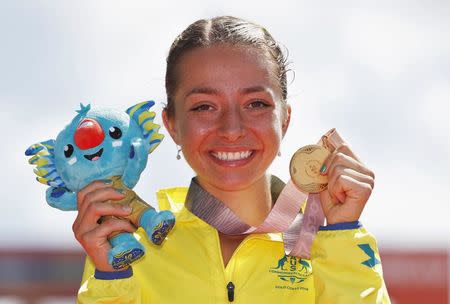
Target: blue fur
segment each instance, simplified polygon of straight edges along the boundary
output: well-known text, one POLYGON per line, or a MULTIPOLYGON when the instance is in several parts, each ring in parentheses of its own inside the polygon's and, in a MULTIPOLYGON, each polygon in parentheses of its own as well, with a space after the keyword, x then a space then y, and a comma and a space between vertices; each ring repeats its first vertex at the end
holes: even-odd
POLYGON ((112 265, 114 269, 123 269, 123 264, 127 265, 143 256, 145 252, 145 250, 141 243, 130 233, 121 233, 110 239, 110 243, 112 247, 108 254, 108 262, 112 265), (124 261, 123 252, 127 252, 128 261, 124 261))
POLYGON ((141 138, 134 138, 131 143, 131 148, 134 152, 133 158, 129 158, 126 166, 123 173, 122 178, 123 183, 129 188, 133 188, 138 181, 143 170, 147 164, 148 156, 149 144, 141 138))
POLYGON ((125 112, 111 109, 106 110, 98 109, 93 109, 78 114, 72 121, 57 137, 55 147, 55 164, 62 179, 68 188, 76 192, 95 180, 105 179, 112 176, 126 174, 130 176, 137 182, 141 173, 144 169, 148 160, 149 143, 142 141, 143 137, 143 132, 135 120, 131 119, 125 112), (105 137, 103 141, 99 146, 86 150, 79 149, 74 142, 73 135, 80 122, 86 118, 94 118, 102 127, 105 137), (141 161, 138 165, 133 164, 131 167, 128 165, 129 161, 134 161, 128 158, 130 148, 132 143, 140 140, 143 149, 147 151, 145 157, 145 161, 141 161), (109 127, 119 127, 122 131, 122 136, 118 141, 122 141, 122 145, 118 147, 112 147, 112 142, 117 141, 109 136, 109 127), (83 156, 95 153, 101 149, 104 148, 103 153, 99 160, 95 161, 88 160, 83 156), (70 158, 66 158, 64 154, 64 146, 70 144, 74 147, 74 152, 70 158), (67 162, 74 157, 78 160, 72 166, 67 162), (134 172, 124 171, 128 168, 133 168, 134 172))
POLYGON ((46 199, 48 204, 53 207, 65 211, 73 211, 77 210, 77 200, 76 193, 71 191, 66 188, 60 187, 49 187, 46 191, 46 199))
MULTIPOLYGON (((56 140, 50 139, 30 147, 25 151, 26 155, 31 156, 39 154, 39 158, 30 162, 35 165, 39 159, 45 159, 49 163, 38 168, 49 171, 42 177, 48 179, 47 184, 52 187, 64 187, 68 190, 59 197, 47 195, 47 201, 50 206, 64 210, 74 210, 73 206, 76 204, 76 196, 69 192, 77 192, 93 181, 97 180, 106 179, 112 176, 121 176, 125 185, 131 189, 135 186, 147 164, 148 152, 162 140, 155 139, 150 143, 146 136, 158 130, 145 131, 138 123, 139 115, 148 110, 154 105, 155 101, 148 101, 133 113, 131 118, 129 114, 134 107, 133 106, 124 111, 108 108, 96 108, 81 104, 76 116, 72 120, 58 135, 56 140), (81 121, 87 117, 96 120, 100 125, 105 136, 103 140, 98 146, 85 150, 79 149, 74 140, 74 133, 81 121), (111 127, 121 128, 122 136, 118 139, 113 138, 108 134, 111 127), (94 154, 100 150, 104 149, 101 157, 95 161, 88 160, 83 156, 94 154), (70 144, 73 148, 73 154, 68 158, 64 155, 64 147, 70 144), (121 145, 113 146, 113 142, 122 141, 121 145), (69 161, 76 158, 76 162, 71 165, 69 161), (42 154, 44 149, 48 153, 42 154)), ((151 120, 151 118, 147 118, 144 122, 151 120)))
MULTIPOLYGON (((76 116, 72 120, 58 135, 56 140, 51 139, 31 146, 25 151, 26 155, 34 157, 28 162, 37 166, 35 173, 39 176, 38 181, 50 186, 46 192, 46 200, 49 205, 64 211, 77 210, 77 192, 95 180, 104 180, 114 176, 122 176, 122 181, 125 186, 131 189, 135 186, 147 164, 149 152, 161 142, 162 135, 157 136, 150 142, 148 136, 154 132, 158 132, 158 126, 151 130, 144 130, 143 123, 138 124, 140 114, 149 110, 154 104, 153 100, 139 105, 137 110, 129 117, 134 106, 124 111, 109 109, 92 108, 89 104, 85 106, 81 104, 76 116), (74 135, 80 123, 87 118, 95 120, 101 127, 104 134, 103 140, 95 147, 84 150, 80 149, 75 142, 74 135), (119 128, 121 132, 121 138, 115 139, 108 133, 112 127, 119 128), (72 145, 73 153, 67 158, 64 150, 67 145, 72 145), (93 161, 92 156, 101 150, 104 152, 93 161)), ((144 254, 144 248, 131 233, 120 233, 110 240, 112 248, 109 254, 109 260, 114 268, 119 269, 139 258, 144 254)), ((156 244, 160 244, 174 224, 174 218, 172 213, 168 211, 157 212, 151 208, 142 216, 141 224, 143 228, 150 233, 149 237, 156 244)), ((154 118, 147 118, 145 122, 152 121, 154 118)))
POLYGON ((145 212, 141 216, 139 225, 146 231, 147 235, 153 243, 159 245, 164 239, 166 234, 171 230, 175 223, 175 219, 172 213, 168 210, 164 210, 158 213, 154 209, 150 209, 145 212))
MULTIPOLYGON (((106 179, 112 176, 121 176, 125 185, 131 189, 135 186, 147 164, 149 151, 162 140, 156 139, 149 142, 147 136, 158 129, 146 131, 138 123, 139 115, 148 110, 154 105, 154 101, 147 101, 130 115, 133 106, 124 111, 113 109, 92 108, 89 104, 85 106, 81 104, 76 116, 72 120, 58 135, 56 140, 50 139, 31 146, 24 152, 28 156, 36 156, 29 163, 37 165, 39 161, 47 161, 47 164, 41 162, 37 169, 49 171, 41 177, 42 181, 53 188, 47 191, 46 199, 49 205, 62 210, 75 210, 76 202, 76 193, 90 183, 96 180, 106 179), (105 136, 103 140, 98 146, 85 150, 78 148, 74 140, 74 134, 81 121, 86 118, 95 119, 101 127, 105 136), (122 136, 118 139, 111 138, 109 131, 111 127, 120 128, 122 136), (88 160, 84 155, 91 155, 99 151, 103 149, 102 155, 95 161, 88 160), (68 158, 64 153, 64 146, 71 144, 74 152, 68 158), (67 191, 58 190, 58 196, 52 195, 54 188, 60 188, 64 187, 67 191), (120 140, 121 144, 117 144, 120 140)), ((148 117, 145 122, 153 119, 148 117)))

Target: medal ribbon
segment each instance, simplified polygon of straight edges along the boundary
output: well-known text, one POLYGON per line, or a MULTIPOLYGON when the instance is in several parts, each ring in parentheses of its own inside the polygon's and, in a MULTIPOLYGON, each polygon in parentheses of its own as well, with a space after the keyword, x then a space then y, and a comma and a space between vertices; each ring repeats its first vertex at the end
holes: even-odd
MULTIPOLYGON (((230 209, 221 201, 209 193, 200 186, 195 178, 192 179, 186 199, 185 205, 188 210, 201 219, 222 233, 228 235, 238 235, 254 233, 282 233, 283 237, 286 254, 299 257, 310 258, 310 248, 320 225, 324 223, 325 218, 321 206, 319 194, 309 194, 298 189, 291 180, 286 184, 276 177, 272 175, 271 180, 271 188, 272 202, 275 202, 269 214, 261 225, 257 227, 246 224, 230 209), (300 210, 301 205, 307 201, 304 215, 300 210)), ((323 145, 331 152, 343 141, 334 129, 332 129, 324 135, 319 143, 323 145)))
MULTIPOLYGON (((324 224, 325 218, 321 204, 319 193, 309 193, 305 211, 301 222, 294 221, 293 225, 287 232, 283 234, 285 246, 285 251, 287 255, 295 256, 305 258, 310 258, 310 252, 312 244, 320 226, 324 224)), ((344 142, 343 140, 334 127, 324 135, 322 137, 318 144, 323 146, 331 153, 344 142)), ((277 203, 283 203, 284 196, 280 195, 277 203)), ((291 185, 295 187, 290 179, 285 189, 291 185)), ((304 193, 303 192, 296 187, 297 191, 304 193)))

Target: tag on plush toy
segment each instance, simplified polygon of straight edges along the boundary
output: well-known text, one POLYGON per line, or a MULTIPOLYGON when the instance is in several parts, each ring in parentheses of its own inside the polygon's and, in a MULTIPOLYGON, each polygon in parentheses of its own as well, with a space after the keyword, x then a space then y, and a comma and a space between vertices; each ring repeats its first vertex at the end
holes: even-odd
MULTIPOLYGON (((46 192, 46 200, 50 206, 63 210, 77 210, 77 192, 93 181, 109 179, 113 181, 113 187, 124 192, 125 198, 115 203, 131 206, 133 211, 127 218, 132 224, 145 230, 150 240, 155 244, 160 245, 174 225, 175 221, 173 214, 169 211, 158 212, 139 197, 131 190, 137 183, 142 172, 146 166, 149 155, 159 144, 164 136, 158 132, 160 126, 154 123, 155 113, 149 110, 155 104, 152 100, 134 105, 125 111, 108 108, 93 108, 89 105, 85 106, 81 104, 78 113, 68 125, 58 134, 57 138, 37 143, 31 146, 26 150, 25 155, 31 156, 29 163, 36 166, 35 171, 38 181, 49 186, 46 192)), ((131 263, 144 255, 144 248, 131 233, 119 233, 108 236, 112 248, 109 254, 109 263, 116 269, 126 268, 131 263)))

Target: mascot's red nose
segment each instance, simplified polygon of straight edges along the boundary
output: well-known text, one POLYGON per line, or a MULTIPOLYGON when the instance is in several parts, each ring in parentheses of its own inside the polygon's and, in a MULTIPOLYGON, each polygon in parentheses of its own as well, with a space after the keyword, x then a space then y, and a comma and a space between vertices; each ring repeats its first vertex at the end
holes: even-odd
POLYGON ((75 143, 80 149, 84 150, 88 149, 93 148, 99 145, 103 142, 105 136, 103 130, 98 122, 94 119, 86 118, 81 121, 76 130, 74 135, 74 139, 75 143))

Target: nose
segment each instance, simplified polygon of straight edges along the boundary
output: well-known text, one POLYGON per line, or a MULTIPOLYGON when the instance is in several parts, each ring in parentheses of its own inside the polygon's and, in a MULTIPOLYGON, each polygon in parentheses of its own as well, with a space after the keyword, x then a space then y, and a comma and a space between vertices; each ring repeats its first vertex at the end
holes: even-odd
POLYGON ((99 123, 95 119, 87 118, 82 120, 75 131, 74 136, 74 141, 78 148, 82 150, 86 150, 95 147, 99 145, 103 142, 105 136, 102 128, 99 123))
POLYGON ((245 126, 242 115, 237 107, 236 108, 228 109, 224 111, 220 118, 219 129, 219 135, 225 138, 230 141, 235 141, 242 137, 245 133, 245 126))

